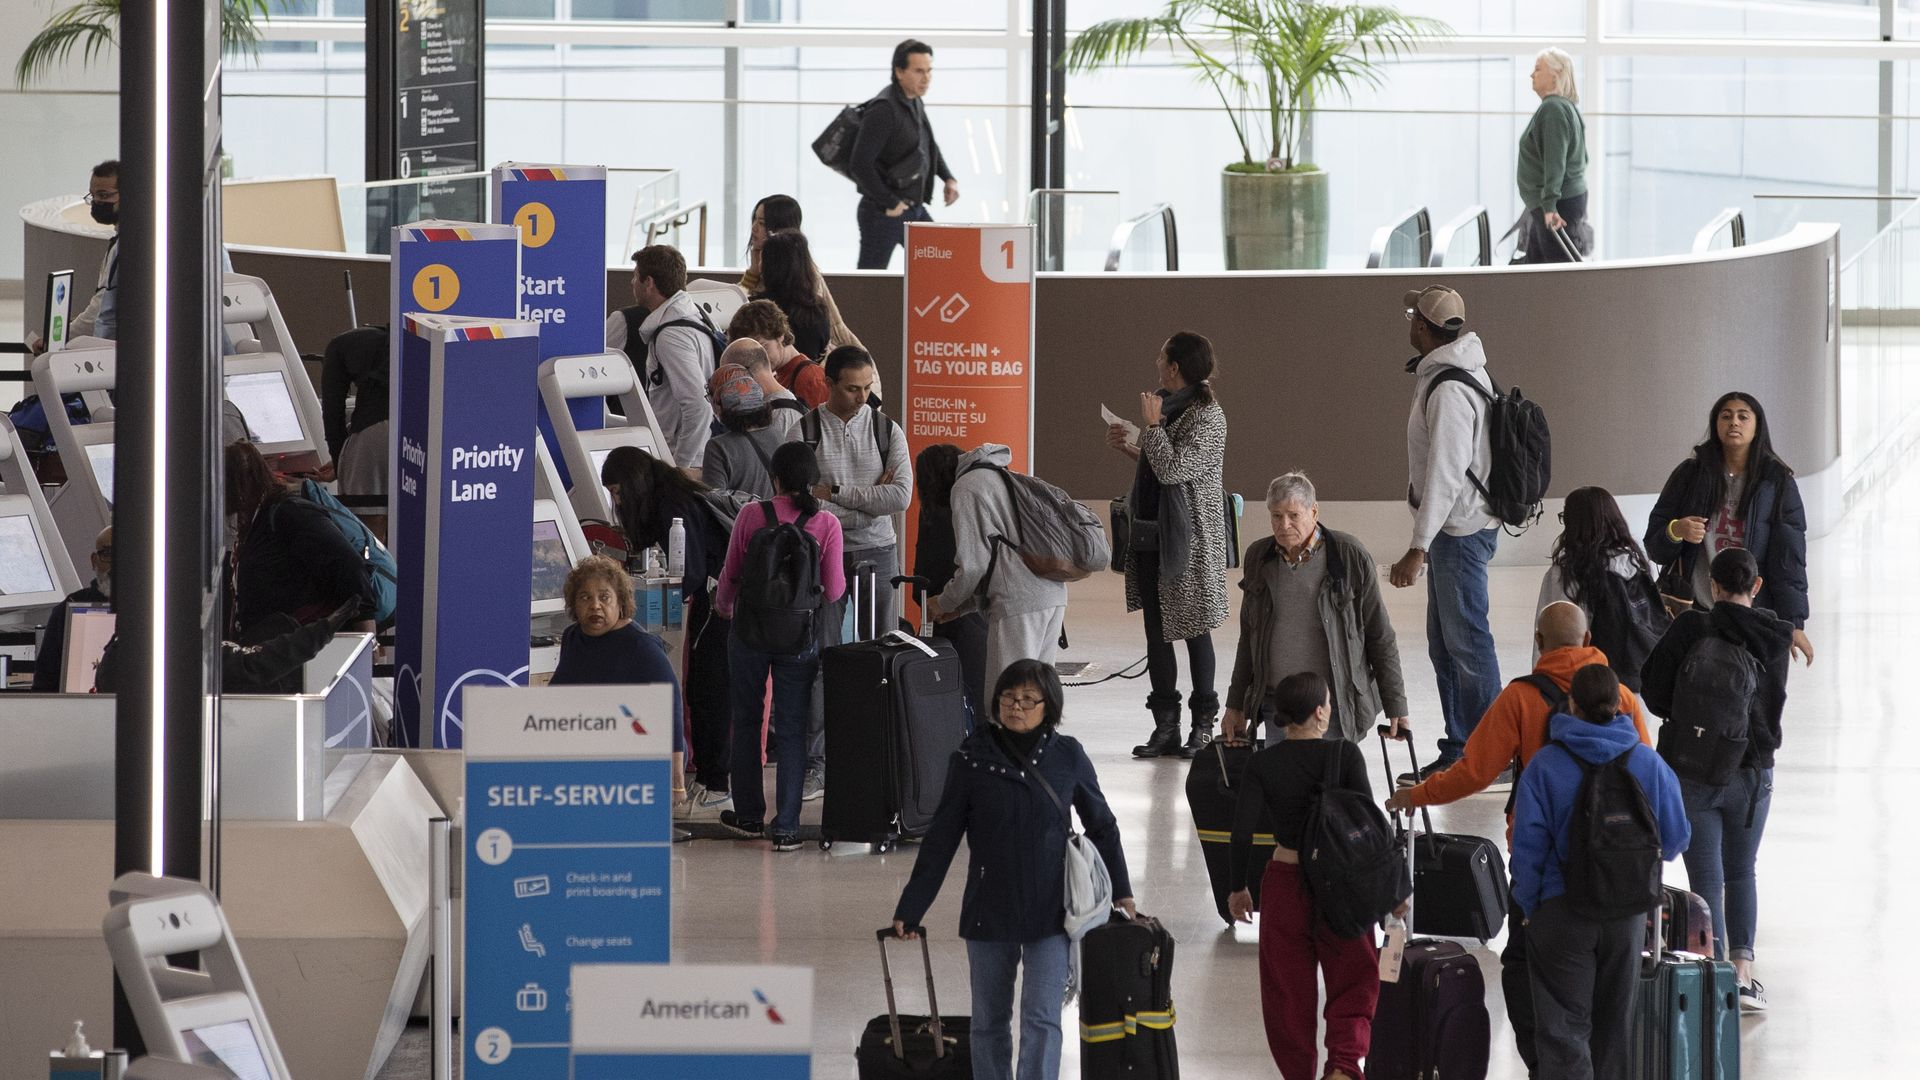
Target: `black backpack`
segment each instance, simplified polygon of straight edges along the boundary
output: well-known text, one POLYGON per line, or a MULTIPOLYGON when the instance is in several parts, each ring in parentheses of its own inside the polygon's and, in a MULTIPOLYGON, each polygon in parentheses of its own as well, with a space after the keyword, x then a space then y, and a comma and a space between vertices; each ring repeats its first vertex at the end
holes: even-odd
POLYGON ((1354 938, 1363 936, 1413 892, 1404 838, 1395 836, 1382 809, 1368 794, 1338 786, 1337 771, 1344 749, 1338 742, 1327 745, 1328 766, 1311 802, 1302 835, 1301 863, 1317 914, 1337 937, 1354 938))
POLYGON ((1622 684, 1637 693, 1641 689, 1643 665, 1671 622, 1651 575, 1637 570, 1629 579, 1607 570, 1601 588, 1593 595, 1582 594, 1579 599, 1589 610, 1593 646, 1602 650, 1622 684))
POLYGON ((1746 757, 1749 741, 1751 707, 1760 682, 1760 663, 1742 646, 1711 632, 1691 646, 1680 668, 1673 695, 1669 718, 1662 726, 1658 740, 1660 754, 1681 778, 1717 786, 1729 783, 1746 757))
POLYGON ((750 538, 744 562, 732 628, 744 644, 762 653, 786 656, 802 654, 816 642, 816 625, 823 595, 819 569, 821 552, 818 543, 804 528, 811 514, 805 512, 793 523, 780 522, 771 502, 757 503, 764 521, 750 538))
POLYGON ((1661 851, 1658 823, 1646 794, 1627 766, 1632 747, 1598 766, 1584 760, 1562 741, 1553 741, 1579 768, 1583 777, 1569 818, 1569 842, 1562 868, 1566 899, 1574 912, 1589 919, 1606 920, 1651 912, 1662 902, 1661 851))
MULTIPOLYGON (((644 308, 635 305, 619 309, 626 318, 627 334, 623 349, 647 387, 662 387, 666 381, 665 367, 654 366, 650 371, 648 363, 650 352, 648 345, 641 335, 640 327, 649 313, 644 308)), ((657 328, 654 339, 668 328, 683 327, 694 329, 707 338, 712 351, 712 359, 715 367, 728 344, 726 335, 711 325, 703 314, 693 318, 670 321, 657 328)))
POLYGON ((1465 385, 1487 402, 1487 420, 1492 460, 1490 474, 1484 481, 1469 469, 1466 476, 1489 505, 1495 517, 1518 534, 1539 519, 1550 478, 1551 440, 1543 408, 1524 397, 1517 386, 1504 394, 1495 383, 1491 394, 1464 369, 1449 367, 1438 372, 1427 387, 1422 404, 1423 410, 1436 388, 1451 381, 1465 385))
POLYGON ((853 148, 859 132, 864 112, 869 103, 845 106, 811 144, 813 151, 822 164, 844 177, 852 179, 850 168, 853 148))

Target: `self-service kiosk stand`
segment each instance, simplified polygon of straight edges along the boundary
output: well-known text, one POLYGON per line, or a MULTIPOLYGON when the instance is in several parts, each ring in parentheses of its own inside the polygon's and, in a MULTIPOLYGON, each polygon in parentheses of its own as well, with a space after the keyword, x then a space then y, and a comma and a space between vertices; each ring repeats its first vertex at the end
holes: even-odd
POLYGON ((268 285, 260 278, 229 273, 222 276, 222 320, 233 349, 223 360, 223 390, 245 418, 251 439, 276 471, 289 474, 313 473, 331 460, 325 437, 320 403, 268 285))
POLYGON ((75 338, 64 351, 36 356, 31 367, 33 386, 42 403, 51 434, 65 466, 68 480, 49 500, 53 517, 73 565, 85 565, 96 535, 111 522, 115 466, 114 425, 108 418, 107 394, 115 387, 116 356, 113 343, 96 338, 75 338), (61 403, 64 395, 80 393, 96 417, 91 423, 73 424, 61 403))
MULTIPOLYGON (((12 423, 0 415, 0 626, 15 618, 37 623, 36 615, 56 605, 80 587, 80 579, 12 423)), ((92 535, 86 540, 91 551, 92 535)))
POLYGON ((547 413, 553 422, 555 439, 573 484, 568 496, 577 518, 611 522, 613 513, 605 489, 599 482, 601 463, 619 446, 634 446, 669 464, 693 464, 675 462, 631 361, 622 351, 610 350, 598 354, 556 357, 545 361, 539 367, 538 384, 547 413), (625 412, 624 419, 607 412, 604 428, 581 432, 574 424, 566 403, 574 398, 618 397, 625 412))
MULTIPOLYGON (((116 879, 109 897, 113 905, 102 924, 107 946, 150 1058, 210 1070, 207 1075, 252 1080, 292 1080, 218 900, 199 883, 130 872, 116 879), (167 957, 197 953, 200 971, 174 967, 167 957)), ((141 1063, 130 1074, 157 1080, 183 1080, 201 1075, 141 1063)))

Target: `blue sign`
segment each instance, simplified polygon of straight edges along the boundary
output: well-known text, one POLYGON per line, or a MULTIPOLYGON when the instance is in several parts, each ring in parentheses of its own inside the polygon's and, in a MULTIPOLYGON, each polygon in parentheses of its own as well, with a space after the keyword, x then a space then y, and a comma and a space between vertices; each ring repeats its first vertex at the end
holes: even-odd
MULTIPOLYGON (((562 356, 597 354, 603 350, 606 313, 606 168, 509 163, 498 166, 493 173, 493 213, 497 222, 517 228, 522 242, 517 318, 540 325, 541 360, 562 356)), ((577 431, 597 430, 604 426, 604 406, 599 398, 575 398, 568 403, 577 431)), ((572 484, 543 403, 540 409, 540 429, 564 484, 572 484)))
POLYGON ((575 965, 573 972, 572 1080, 635 1080, 639 1078, 725 1077, 729 1080, 809 1080, 811 1069, 813 971, 807 968, 735 965, 624 965, 599 963, 575 965))
POLYGON ((478 1080, 562 1077, 566 1073, 576 1001, 569 978, 576 963, 664 964, 671 959, 671 688, 660 685, 476 689, 466 695, 467 738, 464 1014, 465 1076, 478 1080))
POLYGON ((403 745, 458 747, 462 742, 461 689, 476 685, 510 685, 524 680, 528 666, 528 607, 532 570, 528 550, 535 482, 533 387, 537 361, 537 328, 529 324, 411 314, 406 318, 400 387, 403 398, 396 440, 393 532, 397 539, 396 702, 403 745))

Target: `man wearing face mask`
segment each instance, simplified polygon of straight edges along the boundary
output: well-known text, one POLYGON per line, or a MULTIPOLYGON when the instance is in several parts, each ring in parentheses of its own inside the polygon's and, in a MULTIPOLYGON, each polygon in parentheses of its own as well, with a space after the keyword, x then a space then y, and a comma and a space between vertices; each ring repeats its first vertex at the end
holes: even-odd
POLYGON ((100 224, 113 226, 116 230, 99 268, 96 290, 85 309, 70 321, 70 337, 90 336, 112 340, 117 339, 117 288, 119 252, 119 161, 107 160, 94 167, 90 180, 87 200, 91 218, 100 224))
POLYGON ((34 672, 31 689, 35 692, 58 693, 62 687, 65 629, 70 607, 76 605, 97 607, 109 605, 112 592, 113 530, 110 525, 97 535, 93 553, 88 557, 95 576, 89 585, 71 594, 51 611, 43 638, 36 652, 34 672))

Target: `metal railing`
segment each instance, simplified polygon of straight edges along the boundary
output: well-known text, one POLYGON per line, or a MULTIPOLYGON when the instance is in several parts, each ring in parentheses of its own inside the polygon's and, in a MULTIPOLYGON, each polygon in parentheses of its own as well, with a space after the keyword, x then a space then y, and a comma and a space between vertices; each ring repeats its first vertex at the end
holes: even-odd
POLYGON ((1692 244, 1691 253, 1698 254, 1722 248, 1736 248, 1745 246, 1746 234, 1743 213, 1737 208, 1729 208, 1722 211, 1697 233, 1692 244), (1727 242, 1723 244, 1718 242, 1722 233, 1726 234, 1727 242))
POLYGON ((703 267, 707 265, 707 246, 709 209, 706 200, 700 200, 685 206, 677 206, 659 211, 640 220, 636 225, 644 233, 644 246, 651 246, 661 237, 674 232, 674 246, 685 252, 686 245, 680 242, 678 231, 697 220, 697 260, 691 265, 703 267))
POLYGON ((1036 226, 1036 270, 1066 271, 1070 245, 1079 256, 1092 254, 1084 250, 1090 237, 1081 236, 1088 223, 1085 219, 1088 205, 1111 201, 1117 213, 1120 191, 1101 189, 1038 188, 1028 191, 1026 220, 1036 226))
POLYGON ((1491 266, 1493 246, 1489 214, 1485 206, 1472 206, 1447 223, 1434 235, 1431 254, 1428 265, 1433 267, 1452 266, 1491 266), (1470 261, 1449 261, 1456 236, 1469 229, 1466 235, 1476 245, 1470 261))
POLYGON ((1165 203, 1157 203, 1146 211, 1122 222, 1115 228, 1105 267, 1109 272, 1121 270, 1123 257, 1131 243, 1134 232, 1143 224, 1157 219, 1160 223, 1164 255, 1164 265, 1152 269, 1176 272, 1179 268, 1179 254, 1177 225, 1172 207, 1165 203))
POLYGON ((1433 241, 1430 213, 1424 205, 1406 210, 1395 221, 1376 230, 1368 254, 1367 269, 1404 269, 1426 267, 1432 258, 1433 241))

